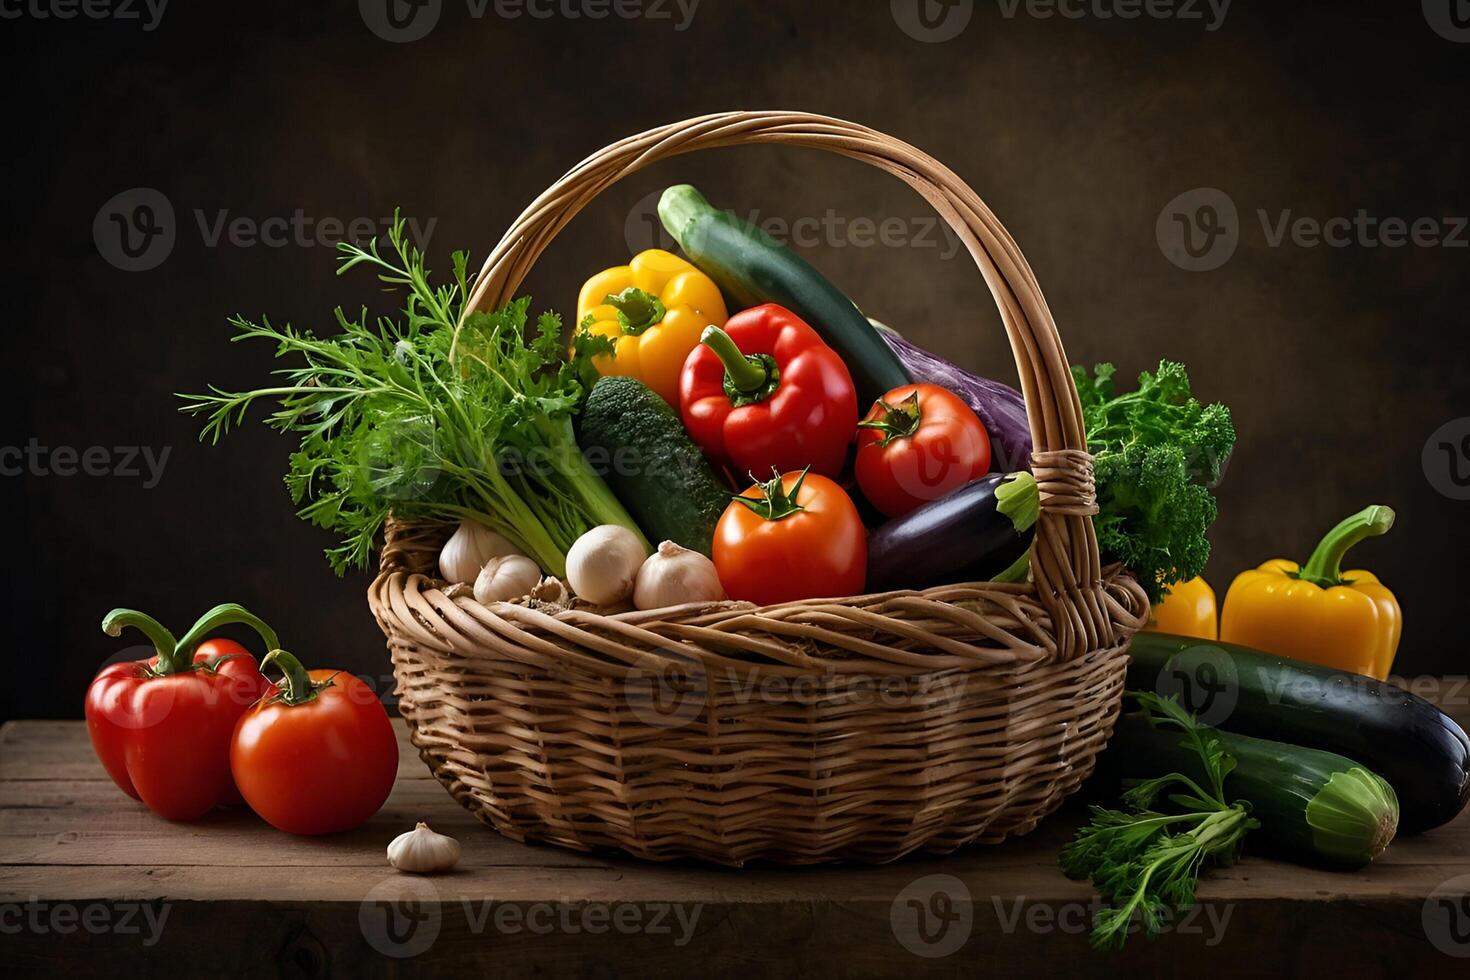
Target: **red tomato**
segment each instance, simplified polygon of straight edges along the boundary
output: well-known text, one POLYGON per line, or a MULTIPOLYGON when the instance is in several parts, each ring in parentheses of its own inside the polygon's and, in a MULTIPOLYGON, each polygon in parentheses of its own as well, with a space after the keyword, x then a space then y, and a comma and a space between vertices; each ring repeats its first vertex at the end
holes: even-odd
POLYGON ((858 430, 855 476, 861 491, 874 506, 889 517, 902 516, 924 504, 940 498, 987 473, 991 462, 991 442, 983 423, 963 401, 948 390, 932 384, 915 384, 896 387, 875 403, 858 430))
POLYGON ((729 505, 716 526, 712 554, 721 582, 730 597, 763 605, 819 597, 844 597, 863 593, 867 556, 866 530, 852 501, 836 483, 826 477, 806 472, 790 472, 751 487, 729 505))
POLYGON ((396 775, 399 754, 392 724, 374 692, 358 678, 348 673, 328 670, 305 671, 292 655, 277 651, 262 661, 262 669, 275 662, 287 672, 281 688, 270 691, 241 719, 235 731, 230 758, 235 780, 247 804, 272 826, 289 833, 314 835, 352 830, 377 812, 390 794, 396 775))

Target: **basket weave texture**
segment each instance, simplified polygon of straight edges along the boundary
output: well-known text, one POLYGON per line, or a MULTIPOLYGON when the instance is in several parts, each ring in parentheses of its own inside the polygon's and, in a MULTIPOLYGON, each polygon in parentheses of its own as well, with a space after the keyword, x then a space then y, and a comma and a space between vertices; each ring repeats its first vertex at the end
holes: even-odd
POLYGON ((370 605, 389 642, 402 712, 424 761, 458 801, 505 836, 584 850, 613 847, 649 859, 697 858, 724 864, 891 860, 918 849, 938 852, 1027 832, 1086 777, 1111 731, 1121 700, 1127 643, 1149 615, 1145 593, 1125 570, 1101 567, 1091 519, 1097 508, 1078 399, 1064 350, 1031 269, 997 218, 955 174, 913 147, 860 125, 802 112, 726 112, 663 126, 606 147, 573 169, 525 210, 487 259, 467 308, 493 308, 510 299, 545 246, 592 199, 623 177, 658 160, 687 152, 753 142, 825 149, 875 166, 910 184, 955 229, 991 288, 1014 352, 1031 425, 1041 506, 1028 584, 975 583, 763 607, 723 603, 615 615, 529 603, 483 606, 435 578, 438 552, 451 528, 390 522, 370 605))

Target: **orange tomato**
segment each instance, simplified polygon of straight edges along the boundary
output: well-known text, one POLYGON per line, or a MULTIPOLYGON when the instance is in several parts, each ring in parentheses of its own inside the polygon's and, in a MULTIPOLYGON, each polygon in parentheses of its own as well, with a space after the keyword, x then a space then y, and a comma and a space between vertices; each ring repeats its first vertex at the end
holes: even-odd
POLYGON ((722 584, 731 598, 764 605, 820 597, 840 597, 862 594, 866 575, 867 533, 854 504, 841 487, 826 477, 804 471, 776 475, 772 480, 752 486, 729 505, 716 526, 712 555, 722 584))

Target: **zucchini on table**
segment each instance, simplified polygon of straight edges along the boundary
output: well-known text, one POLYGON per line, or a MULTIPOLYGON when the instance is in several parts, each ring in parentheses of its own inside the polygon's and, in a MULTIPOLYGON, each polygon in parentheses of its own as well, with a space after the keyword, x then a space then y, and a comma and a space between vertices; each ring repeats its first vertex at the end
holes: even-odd
POLYGON ((1428 702, 1393 685, 1372 678, 1294 660, 1235 645, 1144 631, 1133 638, 1127 684, 1130 689, 1177 693, 1184 708, 1231 732, 1339 753, 1368 767, 1392 784, 1400 802, 1402 833, 1416 833, 1438 827, 1457 817, 1470 798, 1470 739, 1455 721, 1428 702))
POLYGON ((844 360, 856 388, 861 414, 887 391, 914 381, 892 349, 850 299, 805 260, 761 230, 712 205, 691 185, 678 185, 665 190, 657 207, 661 221, 689 258, 702 271, 712 278, 735 304, 732 309, 773 303, 786 308, 808 323, 844 360))
MULTIPOLYGON (((1236 762, 1223 779, 1226 798, 1248 802, 1251 817, 1260 824, 1248 835, 1246 847, 1301 864, 1348 868, 1365 866, 1382 852, 1394 838, 1400 814, 1399 803, 1391 786, 1381 777, 1349 759, 1333 753, 1215 730, 1223 748, 1236 762)), ((1178 772, 1204 783, 1204 769, 1198 753, 1186 745, 1178 730, 1158 727, 1144 713, 1132 712, 1121 718, 1098 767, 1105 774, 1132 780, 1153 779, 1166 772, 1178 772)))

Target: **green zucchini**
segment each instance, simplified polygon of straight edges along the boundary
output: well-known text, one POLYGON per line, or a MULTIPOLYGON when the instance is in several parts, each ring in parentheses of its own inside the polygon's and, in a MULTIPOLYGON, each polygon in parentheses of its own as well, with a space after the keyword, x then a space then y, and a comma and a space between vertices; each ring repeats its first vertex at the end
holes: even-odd
POLYGON ((1403 833, 1418 833, 1454 820, 1470 798, 1470 740, 1456 722, 1427 701, 1386 682, 1230 644, 1144 631, 1133 638, 1127 686, 1179 697, 1182 706, 1208 724, 1237 733, 1340 753, 1381 774, 1394 788, 1402 806, 1403 833))
MULTIPOLYGON (((1385 779, 1341 755, 1217 730, 1223 747, 1236 761, 1223 783, 1227 800, 1245 802, 1260 826, 1247 838, 1247 847, 1298 863, 1324 867, 1349 868, 1365 866, 1386 848, 1396 833, 1400 806, 1392 788, 1385 779)), ((1099 763, 1100 771, 1121 779, 1150 779, 1176 771, 1200 782, 1207 779, 1198 753, 1184 743, 1186 737, 1174 729, 1155 726, 1144 713, 1133 712, 1121 718, 1099 763)))
POLYGON ((731 489, 719 480, 699 448, 691 441, 671 407, 645 384, 632 377, 610 376, 599 379, 589 394, 578 423, 578 441, 590 466, 604 478, 653 544, 667 540, 707 555, 711 553, 715 525, 732 499, 731 489))
POLYGON ((892 349, 850 299, 804 259, 760 229, 712 206, 693 185, 678 185, 665 190, 658 205, 660 220, 694 265, 713 278, 732 302, 732 311, 771 302, 784 307, 808 323, 843 360, 852 376, 861 412, 893 388, 910 383, 914 380, 892 349))

